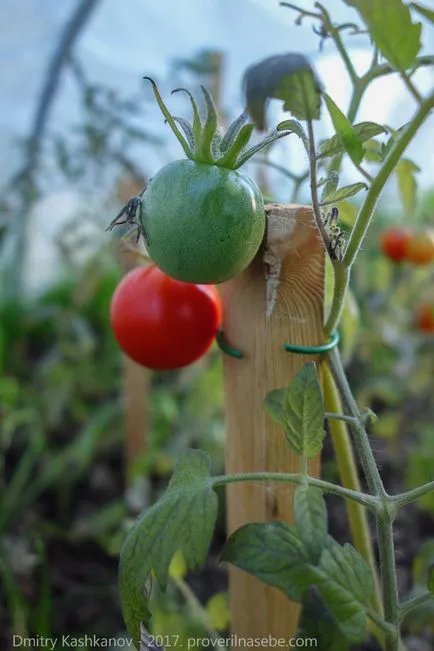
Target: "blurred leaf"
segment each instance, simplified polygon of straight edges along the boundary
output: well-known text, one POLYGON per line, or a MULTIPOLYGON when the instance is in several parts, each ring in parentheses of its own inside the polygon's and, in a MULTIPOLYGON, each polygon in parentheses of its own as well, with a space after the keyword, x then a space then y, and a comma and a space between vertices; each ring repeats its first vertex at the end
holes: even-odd
POLYGON ((311 362, 305 365, 297 374, 287 389, 274 390, 268 393, 265 400, 265 409, 273 419, 282 426, 289 448, 300 455, 304 455, 308 458, 313 458, 318 454, 322 447, 324 435, 324 408, 322 394, 315 364, 311 362))
POLYGON ((172 579, 183 579, 187 572, 187 567, 184 556, 180 550, 177 550, 173 556, 169 566, 169 574, 172 579))
POLYGON ((268 99, 280 99, 284 101, 284 110, 291 112, 297 119, 319 119, 321 99, 320 95, 321 86, 312 67, 309 62, 302 54, 285 54, 270 57, 250 67, 245 73, 244 84, 247 108, 258 129, 263 131, 266 127, 265 110, 268 99))
POLYGON ((381 162, 383 159, 381 144, 380 142, 374 139, 370 139, 363 143, 364 151, 364 160, 371 162, 381 162))
POLYGON ((429 572, 428 576, 427 587, 430 592, 434 594, 434 566, 431 566, 429 572))
POLYGON ((345 225, 350 227, 354 225, 357 215, 357 207, 352 203, 344 200, 339 202, 339 221, 345 225))
POLYGON ((422 25, 418 23, 413 23, 409 7, 399 0, 351 0, 344 0, 347 4, 357 9, 369 30, 370 36, 384 57, 388 60, 392 67, 398 70, 406 70, 413 65, 421 47, 420 35, 422 25))
POLYGON ((364 152, 361 138, 358 133, 332 99, 326 94, 324 94, 324 98, 337 135, 341 142, 345 150, 356 165, 360 164, 363 158, 364 152))
POLYGON ((420 168, 412 161, 408 159, 401 159, 398 163, 395 169, 397 177, 400 195, 404 210, 408 217, 414 216, 416 203, 416 199, 417 183, 415 173, 420 171, 420 168))
POLYGON ((228 597, 227 593, 220 592, 213 595, 207 602, 205 606, 211 628, 216 631, 224 631, 228 629, 231 621, 231 613, 229 608, 228 597))
POLYGON ((378 420, 373 426, 373 434, 378 437, 384 439, 390 439, 398 437, 399 433, 399 412, 395 411, 381 412, 381 415, 378 420))
POLYGON ((160 586, 166 585, 170 563, 175 552, 181 550, 188 568, 193 569, 204 562, 213 532, 217 514, 217 497, 212 488, 209 474, 210 458, 200 450, 186 450, 179 459, 166 492, 151 508, 146 510, 137 520, 125 541, 121 551, 119 574, 120 591, 122 607, 127 630, 134 640, 138 641, 140 621, 146 625, 150 618, 148 603, 149 596, 143 589, 152 570, 155 574, 160 586))
POLYGON ((279 123, 276 128, 277 131, 288 130, 292 132, 299 137, 302 141, 305 148, 306 152, 309 152, 309 141, 301 123, 295 120, 286 120, 279 123))
MULTIPOLYGON (((407 458, 406 486, 410 489, 433 480, 434 456, 434 428, 429 425, 426 434, 420 437, 418 446, 412 450, 407 458)), ((418 502, 418 506, 430 513, 434 513, 434 491, 422 497, 418 502)))
POLYGON ((348 288, 345 296, 343 308, 339 329, 341 337, 340 348, 343 362, 345 366, 349 364, 353 356, 357 342, 360 326, 360 312, 354 293, 351 288, 348 288))
MULTIPOLYGON (((361 143, 370 142, 373 137, 386 131, 386 129, 382 126, 372 122, 362 122, 352 126, 352 128, 356 133, 361 143)), ((318 158, 331 157, 345 152, 345 147, 341 137, 338 132, 337 134, 323 142, 319 145, 319 154, 318 158)))
POLYGON ((412 8, 425 18, 429 20, 430 22, 434 23, 434 11, 418 3, 413 2, 408 5, 412 8))

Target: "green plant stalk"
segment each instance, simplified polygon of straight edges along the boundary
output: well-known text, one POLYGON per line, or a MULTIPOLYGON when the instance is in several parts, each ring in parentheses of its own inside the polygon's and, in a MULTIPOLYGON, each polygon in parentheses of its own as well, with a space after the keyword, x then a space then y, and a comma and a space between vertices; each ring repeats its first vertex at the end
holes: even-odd
MULTIPOLYGON (((369 525, 365 510, 360 504, 348 501, 347 508, 350 528, 355 547, 366 560, 372 571, 375 583, 375 592, 371 601, 371 607, 377 613, 382 615, 383 611, 382 599, 370 532, 369 525)), ((328 426, 331 435, 341 481, 344 487, 357 492, 361 492, 361 488, 351 442, 345 422, 338 420, 330 420, 328 426)), ((326 363, 323 368, 323 385, 325 408, 335 412, 342 413, 343 409, 339 393, 332 374, 326 363)), ((352 418, 353 424, 357 421, 352 418)))
POLYGON ((317 488, 326 493, 332 494, 357 503, 375 512, 381 506, 380 501, 376 496, 361 492, 357 492, 350 489, 309 476, 307 476, 302 473, 294 474, 274 472, 247 472, 228 475, 223 475, 212 477, 211 482, 213 487, 220 486, 232 483, 252 481, 282 482, 300 484, 306 484, 317 488))
POLYGON ((434 492, 434 481, 431 482, 396 496, 391 496, 391 499, 398 509, 400 509, 428 494, 431 492, 434 492))
POLYGON ((329 354, 329 358, 334 377, 345 402, 352 416, 360 423, 354 427, 354 436, 360 459, 365 472, 369 488, 381 502, 382 507, 377 511, 376 518, 384 611, 385 620, 393 626, 394 633, 386 634, 385 645, 385 651, 399 651, 401 646, 400 631, 400 616, 393 533, 393 521, 396 514, 396 507, 384 488, 362 419, 361 415, 348 383, 338 351, 334 349, 329 354))

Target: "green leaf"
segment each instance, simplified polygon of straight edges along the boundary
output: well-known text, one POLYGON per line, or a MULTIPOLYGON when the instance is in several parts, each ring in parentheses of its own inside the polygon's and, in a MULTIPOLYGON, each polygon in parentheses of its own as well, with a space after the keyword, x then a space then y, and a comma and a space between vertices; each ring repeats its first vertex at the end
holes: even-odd
POLYGON ((362 190, 366 190, 368 186, 364 183, 358 182, 338 189, 334 194, 333 198, 321 203, 322 206, 338 203, 355 195, 362 190))
POLYGON ((321 203, 327 202, 333 199, 336 193, 339 180, 339 174, 334 170, 330 172, 330 173, 324 185, 323 191, 321 197, 321 203))
POLYGON ((306 594, 303 600, 303 608, 299 624, 299 637, 302 639, 313 639, 321 640, 321 651, 348 651, 349 645, 347 638, 343 634, 335 617, 326 606, 320 596, 313 590, 309 590, 306 594))
POLYGON ((346 117, 330 97, 326 94, 324 94, 324 98, 337 135, 339 138, 345 150, 356 165, 360 164, 363 158, 364 152, 361 139, 356 129, 351 124, 346 117))
POLYGON ((296 488, 294 499, 294 512, 295 522, 300 539, 303 543, 308 553, 311 562, 317 564, 323 550, 324 544, 327 534, 327 514, 325 502, 322 493, 317 489, 309 486, 301 485, 296 488))
POLYGON ((193 569, 204 562, 213 532, 217 513, 217 497, 212 488, 209 471, 210 463, 208 455, 198 450, 186 450, 179 459, 167 489, 158 502, 140 516, 125 540, 121 552, 119 574, 120 593, 124 617, 128 632, 136 642, 139 638, 139 628, 141 620, 146 624, 150 618, 148 606, 148 596, 145 592, 145 585, 152 570, 162 587, 166 584, 170 564, 173 556, 178 549, 182 552, 188 569, 193 569))
POLYGON ((397 176, 399 192, 405 213, 410 217, 414 215, 416 203, 417 182, 415 174, 421 170, 415 163, 408 159, 401 159, 396 166, 395 171, 397 176))
MULTIPOLYGON (((370 140, 375 136, 385 132, 387 130, 382 126, 372 122, 364 122, 353 125, 353 128, 359 137, 361 142, 363 143, 370 140)), ((345 152, 345 148, 340 136, 337 134, 332 137, 321 144, 319 148, 320 153, 318 158, 331 157, 345 152)))
POLYGON ((354 225, 358 213, 357 208, 354 204, 348 201, 341 201, 339 205, 339 222, 345 225, 350 227, 354 225))
POLYGON ((226 561, 256 577, 265 583, 278 588, 284 592, 291 600, 300 602, 304 592, 309 583, 309 579, 305 569, 309 562, 308 554, 294 525, 280 522, 270 523, 252 523, 244 525, 230 536, 222 553, 221 560, 226 561))
POLYGON ((306 150, 306 152, 309 152, 309 141, 301 123, 296 120, 286 120, 279 123, 276 128, 277 131, 290 131, 297 135, 301 139, 306 150))
POLYGON ((284 110, 291 112, 294 117, 305 120, 310 119, 319 119, 320 115, 321 95, 321 85, 310 63, 302 54, 285 54, 270 57, 250 67, 246 72, 244 78, 244 87, 248 111, 260 131, 266 129, 265 108, 269 99, 280 99, 284 101, 284 110))
POLYGON ((363 557, 349 544, 341 546, 329 536, 327 545, 322 554, 318 568, 309 568, 313 575, 313 581, 316 585, 325 603, 339 623, 341 630, 350 642, 357 642, 364 638, 367 626, 366 615, 369 600, 374 591, 374 583, 371 571, 363 557))
POLYGON ((398 70, 405 70, 413 65, 421 47, 420 37, 422 24, 418 23, 413 23, 409 7, 400 0, 345 0, 346 4, 350 5, 358 11, 370 32, 370 36, 384 57, 388 60, 392 67, 398 70))
POLYGON ((423 6, 418 3, 412 2, 409 6, 431 22, 434 23, 434 11, 427 8, 423 6))
POLYGON ((375 139, 371 139, 363 143, 364 151, 364 160, 371 162, 380 162, 383 160, 382 147, 381 143, 375 139))
POLYGON ((275 390, 268 393, 265 400, 265 408, 271 417, 283 427, 288 446, 297 454, 312 458, 320 452, 324 436, 323 424, 324 420, 324 404, 315 364, 309 361, 299 372, 286 390, 275 390))

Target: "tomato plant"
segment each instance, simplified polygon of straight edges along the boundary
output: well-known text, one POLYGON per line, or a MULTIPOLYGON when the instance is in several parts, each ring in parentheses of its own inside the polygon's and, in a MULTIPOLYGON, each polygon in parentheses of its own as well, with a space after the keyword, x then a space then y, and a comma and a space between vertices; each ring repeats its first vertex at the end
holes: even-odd
POLYGON ((133 269, 121 281, 113 294, 110 312, 111 325, 116 338, 123 351, 132 359, 143 366, 155 370, 168 370, 180 368, 196 361, 206 353, 213 341, 221 321, 221 309, 219 296, 215 287, 208 285, 200 285, 180 282, 169 277, 154 265, 133 269))
POLYGON ((381 237, 380 244, 380 248, 384 255, 395 262, 401 262, 407 257, 407 246, 411 236, 410 232, 404 228, 394 227, 395 228, 390 228, 384 231, 381 237))
POLYGON ((408 261, 418 265, 423 265, 428 264, 434 261, 434 233, 430 231, 423 232, 417 232, 411 235, 405 245, 405 256, 408 261))

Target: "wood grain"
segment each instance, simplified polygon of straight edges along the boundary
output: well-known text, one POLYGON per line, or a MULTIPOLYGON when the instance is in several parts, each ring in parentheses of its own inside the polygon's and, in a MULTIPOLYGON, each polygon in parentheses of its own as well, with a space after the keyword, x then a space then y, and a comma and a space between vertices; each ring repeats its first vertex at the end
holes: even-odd
MULTIPOLYGON (((315 358, 282 351, 283 342, 305 345, 317 345, 323 342, 324 253, 310 208, 294 205, 270 204, 267 208, 267 234, 262 248, 253 262, 243 274, 222 286, 225 336, 231 345, 243 351, 244 357, 241 361, 225 355, 224 364, 227 439, 226 448, 226 473, 254 471, 299 472, 299 458, 287 448, 281 428, 273 423, 263 410, 263 402, 268 391, 286 386, 307 361, 315 358)), ((264 584, 250 575, 230 566, 230 601, 232 616, 232 633, 246 637, 291 636, 295 634, 300 608, 298 604, 291 603, 283 593, 264 584)), ((232 532, 245 523, 278 520, 293 521, 292 500, 294 487, 288 484, 268 485, 263 482, 241 483, 228 486, 228 531, 232 532)), ((310 473, 318 477, 320 471, 319 458, 310 464, 310 473)))

